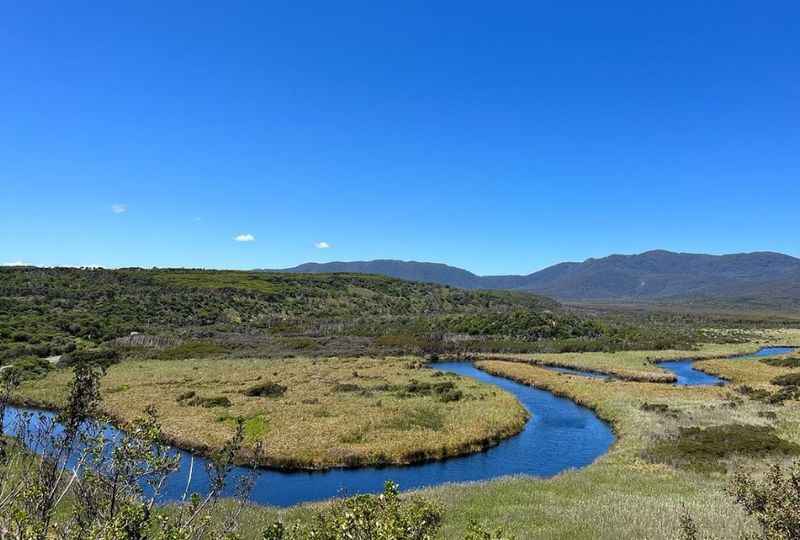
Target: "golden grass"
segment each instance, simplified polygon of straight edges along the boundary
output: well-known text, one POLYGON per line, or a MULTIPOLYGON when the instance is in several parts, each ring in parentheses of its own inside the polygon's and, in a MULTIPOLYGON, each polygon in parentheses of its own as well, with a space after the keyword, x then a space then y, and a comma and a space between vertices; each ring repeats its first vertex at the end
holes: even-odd
MULTIPOLYGON (((221 446, 234 432, 236 417, 245 419, 245 447, 240 458, 249 459, 257 442, 264 445, 260 464, 288 468, 322 468, 376 464, 403 464, 479 451, 522 430, 528 414, 511 394, 468 378, 438 373, 411 359, 389 359, 345 358, 341 359, 234 360, 210 359, 183 361, 128 361, 111 367, 101 383, 104 411, 122 425, 142 415, 148 405, 156 405, 168 440, 178 446, 206 453, 221 446), (453 391, 462 393, 460 399, 445 402, 436 392, 421 393, 404 390, 412 382, 435 385, 453 383, 453 391), (246 396, 247 389, 270 382, 285 387, 284 394, 273 397, 246 396), (230 401, 230 406, 202 407, 204 400, 230 401)), ((72 372, 57 370, 41 380, 25 383, 18 397, 28 403, 57 408, 61 403, 72 372)))
MULTIPOLYGON (((611 423, 619 439, 609 452, 587 468, 566 472, 547 480, 519 476, 478 483, 446 485, 423 490, 422 495, 442 502, 447 507, 440 539, 463 538, 469 521, 475 520, 489 527, 503 527, 518 539, 673 539, 679 537, 679 517, 685 508, 694 516, 702 530, 722 539, 739 538, 742 531, 753 531, 754 525, 723 491, 728 478, 719 472, 703 473, 650 460, 647 452, 654 442, 677 432, 681 427, 735 424, 773 427, 778 435, 787 441, 800 442, 800 402, 787 402, 781 406, 746 399, 730 387, 685 387, 641 382, 603 381, 577 376, 560 374, 528 364, 504 361, 480 361, 477 365, 483 369, 570 397, 591 408, 611 423), (667 405, 667 412, 661 412, 654 405, 667 405)), ((773 368, 755 360, 710 360, 728 378, 753 385, 769 376, 760 367, 770 368, 770 375, 792 371, 786 368, 773 368)), ((310 509, 320 505, 303 505, 285 510, 252 509, 247 522, 253 524, 249 537, 257 537, 258 526, 270 519, 308 519, 310 509)), ((761 468, 765 462, 781 458, 732 456, 724 463, 729 467, 761 468)), ((754 342, 742 346, 741 350, 721 350, 726 354, 754 350, 766 343, 754 342)), ((663 351, 641 352, 639 358, 659 358, 663 351)), ((695 351, 675 351, 673 358, 691 357, 695 351)), ((783 335, 772 344, 798 344, 783 335)), ((709 354, 719 354, 719 349, 702 347, 709 354)), ((587 359, 585 368, 599 368, 587 359)))
MULTIPOLYGON (((738 538, 743 530, 753 531, 753 524, 723 491, 728 478, 719 472, 702 473, 650 460, 646 451, 658 440, 676 433, 681 427, 735 424, 773 427, 782 439, 800 444, 800 403, 793 401, 772 405, 743 397, 732 388, 737 384, 768 385, 771 377, 793 371, 789 368, 772 367, 754 359, 706 360, 701 367, 733 381, 726 387, 680 387, 642 382, 604 381, 557 373, 517 361, 481 360, 478 367, 569 397, 593 409, 612 425, 619 439, 609 452, 588 468, 566 472, 547 480, 519 476, 487 482, 446 485, 423 490, 421 494, 444 503, 446 511, 440 539, 463 538, 468 523, 474 519, 489 527, 504 527, 518 539, 618 539, 623 538, 672 539, 678 537, 679 517, 684 507, 695 517, 700 527, 720 539, 738 538), (668 412, 660 412, 653 405, 666 405, 668 412)), ((800 345, 800 330, 765 332, 762 340, 731 346, 706 345, 695 351, 647 351, 604 355, 552 355, 552 360, 574 367, 599 370, 624 368, 640 372, 654 370, 651 359, 720 356, 756 350, 761 345, 800 345)), ((274 519, 308 519, 311 509, 327 503, 282 509, 251 507, 246 513, 247 538, 256 538, 265 524, 274 519)), ((729 469, 740 467, 759 469, 772 457, 730 456, 725 462, 729 469)))
POLYGON ((757 351, 762 346, 771 344, 800 346, 800 329, 780 329, 755 332, 759 337, 743 343, 721 344, 702 344, 695 350, 628 351, 612 352, 516 354, 481 353, 473 356, 477 359, 491 359, 517 361, 541 365, 573 368, 610 374, 627 381, 652 382, 672 382, 676 380, 673 374, 655 365, 656 361, 687 358, 704 359, 718 358, 757 351))

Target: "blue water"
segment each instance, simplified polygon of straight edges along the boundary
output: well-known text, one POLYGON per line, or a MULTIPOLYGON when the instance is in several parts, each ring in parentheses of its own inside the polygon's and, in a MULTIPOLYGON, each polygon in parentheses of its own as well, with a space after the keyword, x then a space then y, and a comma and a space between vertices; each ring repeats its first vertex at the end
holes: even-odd
MULTIPOLYGON (((403 490, 413 489, 453 482, 479 481, 515 474, 549 477, 568 469, 586 466, 608 451, 615 438, 609 426, 598 418, 592 411, 564 398, 559 398, 548 392, 485 373, 466 363, 438 363, 435 369, 473 378, 499 387, 513 394, 532 415, 521 433, 484 452, 447 460, 402 467, 339 469, 317 472, 288 472, 259 468, 250 498, 253 502, 278 506, 289 506, 299 503, 355 494, 380 492, 388 479, 397 482, 403 490)), ((184 492, 191 462, 191 454, 176 450, 182 457, 180 471, 171 476, 163 497, 164 501, 180 499, 184 492)), ((195 457, 190 491, 205 492, 209 482, 205 467, 206 459, 195 457)), ((9 408, 6 415, 6 426, 10 425, 25 409, 9 408)), ((251 471, 237 467, 231 478, 232 482, 251 471)), ((107 434, 119 434, 112 428, 108 428, 107 434)), ((52 418, 52 413, 38 413, 47 416, 52 418)), ((232 484, 226 494, 232 494, 232 484)))
POLYGON ((673 373, 677 378, 676 384, 680 386, 713 385, 720 385, 724 384, 724 380, 716 376, 705 373, 694 368, 695 359, 681 359, 680 360, 660 361, 657 365, 673 373))
POLYGON ((612 378, 610 375, 602 373, 588 371, 571 368, 541 365, 545 369, 556 372, 566 374, 579 376, 602 380, 608 380, 612 378))
MULTIPOLYGON (((726 382, 719 377, 705 373, 694 368, 695 359, 680 359, 674 360, 657 362, 658 366, 668 370, 675 374, 677 378, 676 384, 680 386, 713 385, 721 385, 726 382)), ((729 359, 738 359, 775 356, 790 353, 794 351, 795 347, 764 347, 755 352, 730 356, 729 359)))

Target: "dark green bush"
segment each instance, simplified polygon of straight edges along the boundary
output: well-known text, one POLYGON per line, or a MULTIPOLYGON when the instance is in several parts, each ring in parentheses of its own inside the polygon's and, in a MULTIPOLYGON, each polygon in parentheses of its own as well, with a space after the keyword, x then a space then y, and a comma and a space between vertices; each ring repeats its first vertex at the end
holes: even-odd
POLYGON ((418 497, 400 497, 397 485, 388 481, 382 495, 361 495, 335 502, 327 509, 319 512, 314 520, 304 523, 297 523, 287 526, 281 523, 275 523, 263 532, 263 540, 307 540, 313 538, 323 540, 431 540, 436 537, 442 517, 442 510, 436 505, 418 497))
POLYGON ((247 397, 278 397, 283 395, 286 391, 287 387, 277 383, 269 381, 250 387, 243 392, 247 397))
POLYGON ((11 363, 9 369, 14 371, 15 375, 19 380, 36 379, 44 377, 53 367, 47 360, 31 356, 18 359, 11 363))
POLYGON ((650 412, 667 413, 670 409, 667 404, 657 403, 652 403, 646 402, 641 404, 640 409, 643 411, 650 412))
POLYGON ((106 368, 120 361, 119 354, 116 350, 108 348, 96 348, 94 349, 88 349, 78 350, 62 355, 57 364, 59 368, 67 367, 71 367, 79 363, 106 368))
POLYGON ((337 383, 334 387, 334 392, 340 393, 361 392, 365 390, 364 388, 356 384, 350 383, 337 383))
POLYGON ((773 427, 738 424, 724 424, 705 428, 695 427, 681 428, 676 436, 656 442, 644 453, 649 460, 700 471, 725 471, 723 460, 734 455, 741 455, 759 457, 770 454, 789 455, 800 455, 800 446, 777 436, 773 427))
POLYGON ((795 372, 773 378, 770 382, 773 384, 781 386, 796 386, 800 385, 800 372, 795 372))
POLYGON ((458 401, 463 397, 463 393, 455 387, 454 381, 447 381, 434 383, 422 382, 413 379, 399 390, 400 397, 423 396, 435 396, 439 401, 446 402, 458 401))
POLYGON ((207 408, 220 407, 229 407, 231 404, 230 400, 226 397, 222 396, 206 397, 202 397, 196 395, 184 401, 185 404, 191 406, 198 406, 207 408))
POLYGON ((784 356, 786 357, 781 357, 765 358, 761 359, 761 362, 768 365, 776 367, 800 368, 800 356, 784 356))
POLYGON ((182 402, 190 399, 196 396, 196 392, 194 391, 187 391, 178 395, 176 399, 177 402, 182 402))

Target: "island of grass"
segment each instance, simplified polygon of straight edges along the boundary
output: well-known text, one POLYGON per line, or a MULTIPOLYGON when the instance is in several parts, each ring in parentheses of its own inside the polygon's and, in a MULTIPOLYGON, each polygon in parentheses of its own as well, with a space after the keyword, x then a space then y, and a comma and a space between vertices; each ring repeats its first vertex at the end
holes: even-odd
MULTIPOLYGON (((317 469, 410 463, 439 459, 481 451, 521 431, 529 414, 511 394, 477 381, 427 368, 418 360, 406 358, 371 359, 363 358, 341 358, 333 359, 287 359, 275 360, 217 359, 153 361, 127 361, 110 367, 100 383, 104 412, 122 427, 143 414, 150 404, 157 408, 168 440, 176 446, 208 454, 221 446, 234 434, 239 417, 243 421, 245 441, 240 460, 247 463, 255 458, 259 465, 287 469, 317 469)), ((17 399, 22 403, 56 409, 63 403, 72 370, 61 369, 23 385, 17 399)))

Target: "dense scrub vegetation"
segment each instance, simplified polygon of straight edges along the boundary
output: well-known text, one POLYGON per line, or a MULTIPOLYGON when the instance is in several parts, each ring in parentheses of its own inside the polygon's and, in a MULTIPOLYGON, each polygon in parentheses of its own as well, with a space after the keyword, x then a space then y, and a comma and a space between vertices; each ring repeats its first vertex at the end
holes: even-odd
POLYGON ((0 364, 21 357, 45 357, 63 355, 65 364, 86 353, 107 365, 116 360, 115 351, 159 359, 197 358, 239 351, 239 356, 271 356, 295 352, 318 355, 415 353, 420 354, 460 353, 466 351, 507 352, 571 352, 605 350, 686 348, 709 336, 698 324, 660 319, 639 321, 607 316, 600 318, 565 310, 551 300, 526 293, 499 291, 473 291, 369 275, 347 274, 295 274, 235 271, 43 268, 16 268, 0 268, 0 364))
POLYGON ((454 331, 518 333, 523 328, 538 335, 561 333, 584 334, 583 321, 575 317, 553 314, 554 303, 533 295, 501 292, 477 292, 364 275, 297 275, 264 273, 130 269, 120 270, 85 269, 1 268, 0 273, 0 343, 6 358, 30 355, 41 357, 66 353, 141 331, 165 334, 188 329, 200 334, 212 331, 250 333, 325 335, 336 334, 382 334, 388 325, 419 325, 419 331, 441 330, 454 331), (477 320, 461 318, 481 315, 477 320))

